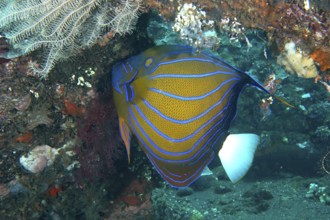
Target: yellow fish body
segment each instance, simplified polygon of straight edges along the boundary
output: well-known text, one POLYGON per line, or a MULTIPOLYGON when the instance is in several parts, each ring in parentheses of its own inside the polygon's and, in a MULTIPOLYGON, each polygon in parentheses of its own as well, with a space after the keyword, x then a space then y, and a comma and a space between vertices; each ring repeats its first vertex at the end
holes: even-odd
MULTIPOLYGON (((228 135, 228 130, 236 112, 237 98, 246 85, 253 85, 267 92, 262 86, 245 73, 238 70, 221 60, 209 54, 203 52, 195 54, 191 47, 181 46, 160 46, 148 50, 114 66, 112 82, 116 107, 118 112, 121 136, 127 149, 128 157, 130 157, 130 146, 131 134, 136 136, 143 150, 160 175, 170 184, 175 187, 182 187, 187 186, 193 182, 199 177, 206 166, 211 162, 228 135)), ((224 150, 220 158, 227 172, 234 166, 238 166, 229 159, 234 152, 224 150)), ((242 172, 241 167, 234 168, 234 174, 228 174, 233 181, 237 181, 241 176, 245 174, 250 164, 246 164, 242 172)), ((252 158, 256 146, 259 139, 253 135, 252 158)), ((247 157, 252 163, 251 155, 247 157)), ((249 142, 242 137, 243 142, 249 142)))

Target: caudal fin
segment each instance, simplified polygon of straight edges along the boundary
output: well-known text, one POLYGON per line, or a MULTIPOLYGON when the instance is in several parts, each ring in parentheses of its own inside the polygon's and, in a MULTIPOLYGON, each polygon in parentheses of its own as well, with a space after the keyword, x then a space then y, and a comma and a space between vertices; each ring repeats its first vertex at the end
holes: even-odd
POLYGON ((256 149, 260 139, 258 135, 252 134, 230 134, 226 139, 220 151, 219 150, 219 155, 220 159, 225 171, 232 182, 236 182, 240 180, 247 172, 251 166, 256 149))

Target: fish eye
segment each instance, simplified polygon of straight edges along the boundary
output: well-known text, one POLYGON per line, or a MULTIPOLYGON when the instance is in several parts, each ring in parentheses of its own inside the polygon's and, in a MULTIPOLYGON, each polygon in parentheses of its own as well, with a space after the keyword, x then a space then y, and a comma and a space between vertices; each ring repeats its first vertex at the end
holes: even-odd
POLYGON ((145 67, 148 67, 152 64, 153 60, 152 58, 147 58, 145 62, 145 67))

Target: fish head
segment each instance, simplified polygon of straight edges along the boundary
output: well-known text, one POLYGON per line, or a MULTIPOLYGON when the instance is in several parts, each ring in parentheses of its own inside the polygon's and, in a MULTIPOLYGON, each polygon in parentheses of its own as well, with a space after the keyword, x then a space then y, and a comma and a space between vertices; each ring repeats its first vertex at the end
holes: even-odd
POLYGON ((120 62, 115 65, 112 70, 112 84, 115 104, 119 120, 119 124, 120 134, 123 141, 125 145, 126 150, 128 159, 128 162, 130 162, 130 145, 132 133, 131 135, 131 129, 128 123, 128 108, 129 104, 133 101, 135 95, 132 85, 138 74, 138 70, 133 67, 128 61, 124 62, 120 62))
POLYGON ((148 78, 146 77, 148 69, 150 69, 153 62, 151 58, 146 57, 144 53, 129 58, 125 61, 117 63, 112 70, 112 84, 115 104, 117 112, 119 119, 119 125, 121 137, 125 145, 128 157, 128 161, 130 161, 130 142, 132 134, 132 130, 128 119, 129 117, 129 109, 131 105, 136 104, 140 99, 140 102, 148 86, 148 78))
POLYGON ((148 50, 138 55, 133 56, 122 62, 117 63, 112 70, 112 83, 113 89, 115 93, 115 103, 122 103, 123 101, 127 103, 131 103, 136 100, 137 94, 138 92, 140 98, 144 96, 140 93, 144 92, 148 86, 148 77, 152 72, 157 62, 157 52, 153 50, 148 50), (116 101, 116 97, 121 100, 116 101))

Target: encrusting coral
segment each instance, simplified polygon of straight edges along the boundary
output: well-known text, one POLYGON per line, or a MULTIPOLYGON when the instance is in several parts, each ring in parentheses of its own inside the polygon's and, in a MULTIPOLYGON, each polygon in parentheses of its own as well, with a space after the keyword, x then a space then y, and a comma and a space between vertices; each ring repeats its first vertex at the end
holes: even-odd
MULTIPOLYGON (((275 43, 282 50, 281 46, 290 40, 298 43, 307 54, 318 49, 329 48, 330 13, 327 0, 315 1, 293 1, 247 0, 227 0, 217 1, 201 0, 192 2, 206 13, 206 20, 214 20, 214 26, 223 29, 223 22, 225 21, 237 23, 246 29, 255 29, 262 30, 267 32, 267 40, 271 43, 275 43)), ((161 1, 145 0, 145 4, 151 8, 157 9, 159 13, 169 20, 173 20, 176 14, 176 9, 178 6, 178 1, 161 1)), ((320 65, 322 72, 324 67, 320 65)), ((313 58, 315 62, 319 61, 313 58)), ((180 1, 182 5, 184 1, 180 1)), ((328 59, 326 62, 329 63, 328 59)))
POLYGON ((320 70, 322 71, 326 71, 326 70, 330 69, 330 48, 320 48, 315 50, 311 53, 310 57, 320 66, 320 70))

